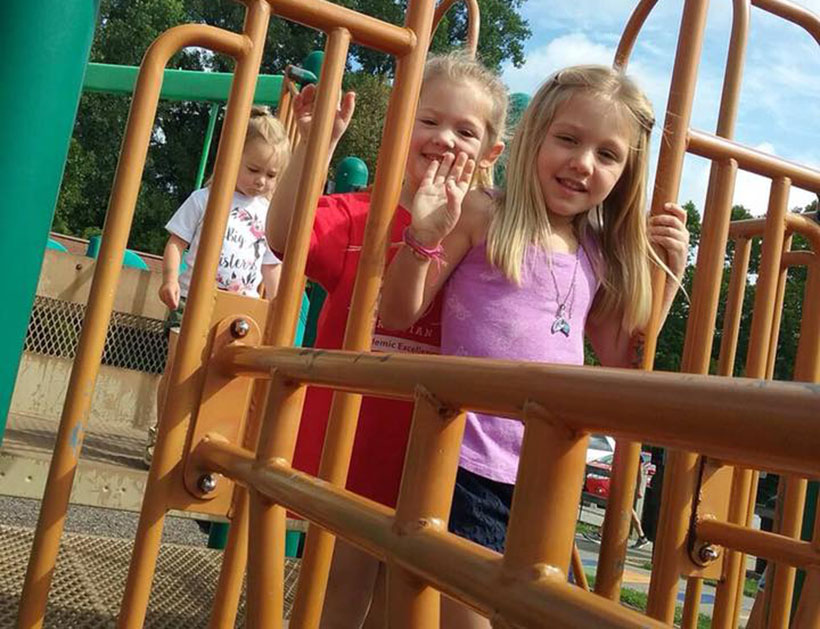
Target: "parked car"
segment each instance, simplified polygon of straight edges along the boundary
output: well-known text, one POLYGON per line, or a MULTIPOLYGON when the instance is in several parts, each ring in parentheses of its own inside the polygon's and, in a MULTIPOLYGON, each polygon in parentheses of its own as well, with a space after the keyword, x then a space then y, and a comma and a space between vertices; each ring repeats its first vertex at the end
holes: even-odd
POLYGON ((614 452, 615 446, 615 441, 613 437, 594 434, 590 436, 586 457, 586 463, 588 464, 593 461, 601 459, 607 456, 611 456, 614 452))
MULTIPOLYGON (((610 480, 614 450, 614 445, 611 452, 595 459, 587 459, 587 465, 583 490, 588 500, 597 504, 603 505, 609 496, 610 480)), ((641 452, 641 464, 647 476, 645 486, 650 487, 656 469, 655 465, 651 463, 651 454, 647 452, 641 452)))

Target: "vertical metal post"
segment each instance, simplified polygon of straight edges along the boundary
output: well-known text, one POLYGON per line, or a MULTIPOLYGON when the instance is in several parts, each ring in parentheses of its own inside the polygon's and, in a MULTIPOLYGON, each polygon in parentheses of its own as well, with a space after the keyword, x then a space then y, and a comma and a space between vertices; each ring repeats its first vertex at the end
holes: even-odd
POLYGON ((43 616, 77 462, 81 449, 93 391, 99 368, 128 236, 138 193, 158 100, 164 67, 171 55, 184 45, 203 45, 230 54, 239 55, 243 41, 240 36, 208 26, 187 26, 172 28, 157 39, 146 54, 135 91, 104 228, 102 245, 94 271, 94 275, 76 355, 69 382, 34 539, 17 621, 24 627, 39 627, 43 616))
POLYGON ((703 583, 702 579, 693 577, 688 579, 687 584, 680 629, 697 629, 698 625, 698 620, 703 583))
MULTIPOLYGON (((282 592, 285 531, 285 510, 271 503, 258 492, 250 491, 250 515, 251 535, 249 548, 248 615, 250 627, 278 627, 282 620, 282 592)), ((326 164, 323 159, 314 159, 305 165, 296 201, 296 214, 301 220, 292 222, 289 237, 288 255, 285 259, 279 293, 275 306, 273 338, 269 340, 275 345, 291 345, 304 285, 303 275, 307 257, 307 245, 314 215, 324 180, 326 164), (292 246, 301 243, 305 246, 292 246)), ((316 156, 327 155, 351 34, 342 28, 332 31, 328 36, 325 65, 318 88, 315 112, 306 154, 316 156)), ((304 394, 304 386, 294 389, 274 378, 270 388, 265 416, 257 452, 257 459, 263 461, 275 456, 288 460, 292 458, 304 394)), ((295 618, 292 625, 299 626, 295 618)))
MULTIPOLYGON (((399 198, 411 129, 411 123, 416 109, 424 62, 429 46, 434 8, 432 0, 409 0, 405 25, 415 33, 416 42, 412 51, 398 60, 396 77, 387 112, 369 213, 365 230, 364 244, 355 281, 343 348, 351 350, 369 350, 371 345, 373 317, 376 310, 385 261, 385 255, 392 218, 399 198)), ((334 544, 334 537, 312 525, 307 534, 298 589, 291 623, 295 626, 311 627, 318 625, 334 544)), ((362 396, 336 391, 332 402, 319 474, 320 478, 339 485, 345 484, 362 396)), ((326 74, 329 60, 326 56, 322 73, 326 74)))
MULTIPOLYGON (((395 519, 395 529, 410 534, 422 527, 434 527, 446 530, 451 508, 452 494, 457 472, 459 451, 465 423, 465 415, 447 407, 422 388, 416 391, 416 402, 395 519)), ((439 626, 440 596, 436 590, 397 565, 389 564, 387 588, 388 612, 388 626, 405 629, 425 629, 439 626)))
MULTIPOLYGON (((753 378, 762 378, 766 377, 775 300, 785 237, 785 222, 790 184, 787 178, 773 180, 769 201, 758 280, 756 287, 754 307, 746 365, 746 376, 753 378)), ((712 627, 727 629, 733 626, 736 606, 740 601, 738 597, 738 588, 743 579, 743 565, 745 557, 743 553, 727 549, 724 565, 725 578, 717 585, 712 627)), ((755 477, 750 469, 735 468, 729 512, 729 522, 745 525, 751 514, 749 504, 754 504, 755 477)))
POLYGON ((159 430, 153 459, 148 478, 118 623, 120 629, 137 629, 143 625, 169 497, 172 490, 173 469, 178 465, 191 417, 199 401, 204 374, 201 363, 212 313, 215 275, 227 222, 229 206, 234 190, 252 101, 270 15, 269 4, 263 0, 248 0, 242 39, 244 47, 238 57, 216 159, 215 172, 202 229, 201 242, 194 274, 189 292, 185 324, 182 328, 175 359, 169 375, 169 387, 175 394, 167 397, 159 430))

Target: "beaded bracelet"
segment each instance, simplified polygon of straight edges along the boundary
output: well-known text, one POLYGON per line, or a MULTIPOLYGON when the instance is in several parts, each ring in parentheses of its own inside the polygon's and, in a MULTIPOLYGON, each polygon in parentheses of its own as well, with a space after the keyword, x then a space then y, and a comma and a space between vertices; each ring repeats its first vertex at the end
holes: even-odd
POLYGON ((440 243, 435 248, 427 247, 417 240, 411 233, 409 227, 405 227, 402 238, 404 243, 409 247, 412 252, 418 259, 426 261, 434 260, 438 267, 444 260, 444 249, 440 243))

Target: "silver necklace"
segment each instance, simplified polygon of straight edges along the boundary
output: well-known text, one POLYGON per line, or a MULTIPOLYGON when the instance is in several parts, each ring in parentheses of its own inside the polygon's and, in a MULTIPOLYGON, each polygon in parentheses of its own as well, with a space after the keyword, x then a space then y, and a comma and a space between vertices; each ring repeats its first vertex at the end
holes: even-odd
POLYGON ((549 268, 553 281, 555 289, 556 311, 555 317, 551 326, 551 332, 553 335, 559 332, 562 333, 565 337, 569 337, 571 329, 570 323, 572 316, 572 312, 575 296, 576 280, 581 248, 579 244, 576 254, 574 267, 569 287, 562 301, 551 256, 549 262, 549 268))

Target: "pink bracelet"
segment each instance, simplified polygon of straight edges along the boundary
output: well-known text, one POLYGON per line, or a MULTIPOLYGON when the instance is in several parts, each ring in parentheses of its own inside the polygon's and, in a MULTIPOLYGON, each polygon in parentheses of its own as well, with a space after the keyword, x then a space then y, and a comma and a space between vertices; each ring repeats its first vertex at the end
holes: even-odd
POLYGON ((424 258, 430 260, 434 260, 438 267, 444 260, 444 250, 441 244, 433 248, 427 247, 413 237, 410 231, 410 227, 406 227, 403 232, 403 241, 412 251, 420 259, 424 258))

